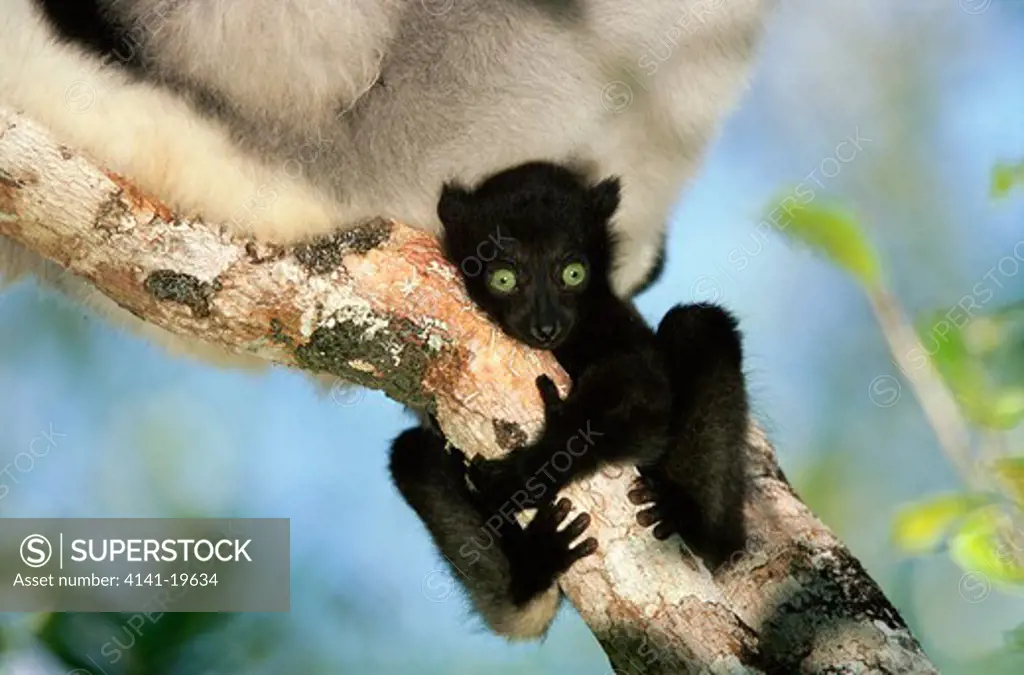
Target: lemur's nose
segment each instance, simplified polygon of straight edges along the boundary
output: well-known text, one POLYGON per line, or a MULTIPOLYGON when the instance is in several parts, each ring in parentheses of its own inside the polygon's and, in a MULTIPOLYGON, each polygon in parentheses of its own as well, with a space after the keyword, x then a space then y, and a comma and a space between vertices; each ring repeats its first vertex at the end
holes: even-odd
POLYGON ((552 342, 557 338, 561 330, 561 325, 557 322, 547 323, 533 324, 531 327, 531 335, 539 341, 543 343, 552 342))

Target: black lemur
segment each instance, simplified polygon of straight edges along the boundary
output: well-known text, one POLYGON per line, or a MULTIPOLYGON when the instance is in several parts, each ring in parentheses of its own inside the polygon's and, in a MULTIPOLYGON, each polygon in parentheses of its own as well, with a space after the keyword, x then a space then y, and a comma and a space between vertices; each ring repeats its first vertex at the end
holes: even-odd
POLYGON ((630 303, 617 297, 611 287, 617 242, 612 221, 620 200, 620 181, 614 177, 592 184, 566 165, 532 162, 495 174, 471 190, 450 184, 444 187, 437 211, 444 227, 444 251, 461 272, 469 295, 507 334, 534 347, 551 350, 572 379, 572 390, 564 402, 546 375, 536 381, 545 405, 545 428, 539 440, 494 460, 475 458, 469 469, 470 480, 481 492, 522 509, 550 499, 567 484, 610 463, 637 465, 644 477, 629 493, 634 504, 654 503, 636 519, 662 539, 677 530, 713 570, 744 546, 744 457, 748 424, 748 403, 742 367, 741 339, 735 319, 724 309, 710 304, 678 305, 663 318, 655 334, 630 303), (498 243, 497 254, 479 274, 475 266, 461 264, 488 240, 498 243))
POLYGON ((444 251, 460 270, 470 296, 510 335, 538 348, 551 349, 573 380, 572 394, 562 402, 550 380, 542 376, 537 383, 545 403, 545 430, 538 443, 515 450, 502 460, 476 460, 467 471, 475 489, 467 487, 465 458, 433 429, 411 428, 398 437, 392 446, 391 471, 397 487, 422 520, 464 586, 475 609, 493 631, 515 640, 544 635, 559 605, 558 575, 598 548, 593 537, 572 545, 589 527, 590 515, 581 514, 559 531, 572 506, 567 499, 554 501, 559 488, 609 462, 636 463, 646 478, 629 493, 634 503, 655 503, 636 517, 660 539, 677 530, 714 567, 743 544, 741 453, 746 421, 746 401, 740 365, 740 343, 733 319, 721 309, 704 305, 677 307, 666 316, 656 336, 629 303, 617 300, 609 283, 615 244, 610 225, 619 201, 619 180, 609 179, 592 186, 567 167, 532 162, 492 176, 472 191, 450 184, 444 187, 437 211, 445 228, 444 251), (485 241, 499 242, 498 255, 481 270, 461 264, 485 241), (539 513, 524 529, 509 513, 536 505, 539 513))

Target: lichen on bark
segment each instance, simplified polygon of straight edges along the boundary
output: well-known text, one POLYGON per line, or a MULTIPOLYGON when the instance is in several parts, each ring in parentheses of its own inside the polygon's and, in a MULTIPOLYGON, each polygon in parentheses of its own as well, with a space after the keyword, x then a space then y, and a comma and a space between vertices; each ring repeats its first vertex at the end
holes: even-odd
POLYGON ((329 373, 347 381, 369 387, 381 389, 388 395, 417 409, 434 412, 433 397, 424 393, 422 385, 431 361, 426 345, 417 345, 419 330, 412 322, 401 318, 375 317, 388 325, 386 330, 376 331, 374 336, 368 337, 364 326, 351 319, 330 322, 317 328, 306 343, 295 348, 295 355, 300 367, 314 372, 329 373))

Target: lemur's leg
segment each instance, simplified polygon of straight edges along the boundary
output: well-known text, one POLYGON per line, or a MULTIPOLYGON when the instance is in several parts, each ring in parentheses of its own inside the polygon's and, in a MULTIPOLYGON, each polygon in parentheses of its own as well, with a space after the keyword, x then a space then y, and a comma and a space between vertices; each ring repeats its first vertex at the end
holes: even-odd
POLYGON ((510 639, 533 639, 543 636, 554 617, 560 600, 556 579, 576 561, 596 551, 597 541, 590 537, 573 547, 572 542, 584 533, 590 522, 589 514, 580 514, 563 529, 559 530, 572 508, 568 500, 544 504, 525 529, 499 503, 470 491, 465 480, 465 458, 456 448, 446 452, 444 439, 429 430, 415 427, 404 431, 392 444, 390 466, 392 477, 403 497, 421 518, 437 546, 468 593, 472 605, 491 630, 510 639))
POLYGON ((640 469, 644 479, 635 485, 629 496, 634 504, 654 504, 637 515, 638 523, 646 527, 654 526, 654 536, 664 539, 675 530, 714 570, 745 546, 746 532, 743 510, 745 498, 745 455, 749 416, 748 400, 742 368, 742 343, 736 320, 725 309, 709 304, 677 305, 664 318, 656 331, 672 387, 672 420, 669 450, 662 462, 640 469))

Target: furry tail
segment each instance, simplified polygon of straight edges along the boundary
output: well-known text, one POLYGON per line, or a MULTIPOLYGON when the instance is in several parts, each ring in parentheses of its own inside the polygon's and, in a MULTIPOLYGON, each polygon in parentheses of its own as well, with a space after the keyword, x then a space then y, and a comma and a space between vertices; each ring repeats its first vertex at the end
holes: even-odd
POLYGON ((0 0, 0 104, 15 108, 49 128, 63 142, 90 155, 104 167, 130 177, 145 190, 186 214, 195 214, 271 240, 286 241, 298 231, 305 235, 328 232, 337 221, 332 205, 308 187, 293 180, 282 171, 272 171, 238 149, 217 122, 203 118, 178 97, 133 79, 123 70, 59 39, 33 0, 0 0))

